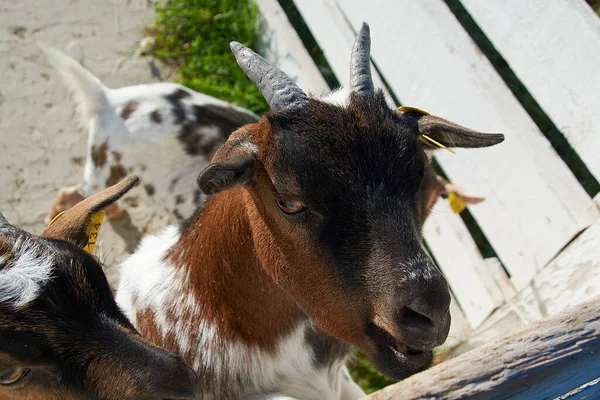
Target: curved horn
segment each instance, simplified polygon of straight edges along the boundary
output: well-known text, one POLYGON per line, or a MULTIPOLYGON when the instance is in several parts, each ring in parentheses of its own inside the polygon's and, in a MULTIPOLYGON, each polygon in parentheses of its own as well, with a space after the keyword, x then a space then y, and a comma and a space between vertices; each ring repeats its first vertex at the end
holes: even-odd
POLYGON ((5 225, 10 225, 10 224, 7 220, 2 214, 1 212, 0 214, 0 226, 5 225))
POLYGON ((248 77, 259 90, 269 105, 272 110, 279 110, 291 106, 303 106, 308 104, 308 96, 282 71, 268 63, 265 59, 250 49, 237 42, 233 41, 230 46, 238 64, 248 77))
POLYGON ((358 35, 352 51, 351 60, 350 83, 351 90, 360 93, 371 93, 374 91, 374 87, 371 75, 370 62, 370 48, 371 44, 370 35, 370 29, 368 23, 363 23, 358 35))

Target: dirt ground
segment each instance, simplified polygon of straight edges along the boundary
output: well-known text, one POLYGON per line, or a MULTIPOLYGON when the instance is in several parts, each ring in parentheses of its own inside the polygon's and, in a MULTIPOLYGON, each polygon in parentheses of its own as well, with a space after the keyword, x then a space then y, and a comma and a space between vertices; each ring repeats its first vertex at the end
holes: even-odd
MULTIPOLYGON (((117 87, 141 83, 157 82, 165 78, 165 69, 158 67, 152 58, 135 56, 146 26, 154 21, 153 1, 147 0, 2 0, 0 7, 0 210, 11 223, 33 233, 40 233, 44 227, 43 221, 59 188, 77 184, 82 174, 88 132, 79 123, 73 102, 62 80, 49 65, 35 44, 40 41, 71 55, 89 69, 109 87, 117 87)), ((100 234, 101 239, 95 253, 108 265, 112 265, 126 256, 128 244, 116 233, 110 223, 105 223, 100 234)), ((147 219, 155 217, 155 211, 140 207, 135 214, 136 219, 147 219)), ((158 224, 165 224, 163 216, 158 224)))

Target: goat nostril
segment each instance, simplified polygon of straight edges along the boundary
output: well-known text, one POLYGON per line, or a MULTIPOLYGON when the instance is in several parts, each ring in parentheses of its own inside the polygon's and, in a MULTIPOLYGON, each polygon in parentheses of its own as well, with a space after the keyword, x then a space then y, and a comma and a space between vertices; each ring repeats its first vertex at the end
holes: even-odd
POLYGON ((403 325, 416 328, 425 329, 429 329, 433 328, 435 324, 433 322, 430 318, 411 309, 412 308, 404 307, 402 318, 401 320, 403 325))

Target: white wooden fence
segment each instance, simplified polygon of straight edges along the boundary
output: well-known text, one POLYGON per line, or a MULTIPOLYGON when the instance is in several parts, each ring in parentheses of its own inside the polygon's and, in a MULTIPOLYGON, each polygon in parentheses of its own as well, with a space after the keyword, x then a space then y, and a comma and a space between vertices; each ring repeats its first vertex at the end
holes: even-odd
MULTIPOLYGON (((405 105, 414 106, 475 129, 506 134, 506 140, 502 145, 479 151, 457 150, 457 155, 440 152, 437 159, 449 177, 462 186, 487 197, 486 201, 469 209, 500 259, 484 259, 460 216, 452 213, 447 202, 439 201, 425 227, 425 237, 433 255, 449 281, 455 297, 451 338, 454 344, 470 335, 473 329, 498 334, 556 312, 600 293, 600 212, 597 204, 588 194, 445 3, 441 0, 295 0, 295 4, 339 81, 348 83, 350 52, 359 26, 364 21, 371 25, 372 59, 382 77, 376 74, 375 83, 381 87, 383 78, 395 96, 405 105)), ((518 0, 493 1, 461 0, 463 5, 532 96, 562 133, 593 175, 600 180, 600 20, 584 0, 531 0, 525 4, 518 0)), ((329 89, 277 0, 256 0, 265 19, 270 58, 298 82, 306 90, 319 93, 329 89)))

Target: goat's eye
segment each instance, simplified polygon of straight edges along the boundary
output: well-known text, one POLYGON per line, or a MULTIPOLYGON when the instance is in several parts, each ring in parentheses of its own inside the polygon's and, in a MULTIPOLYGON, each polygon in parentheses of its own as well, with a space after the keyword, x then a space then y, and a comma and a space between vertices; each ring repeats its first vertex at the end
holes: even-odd
POLYGON ((279 207, 284 213, 289 214, 296 214, 306 209, 306 207, 301 201, 297 200, 287 201, 280 200, 277 202, 279 207))
POLYGON ((4 370, 0 370, 0 385, 11 385, 16 383, 22 379, 28 374, 30 370, 26 368, 13 368, 15 369, 4 370))

